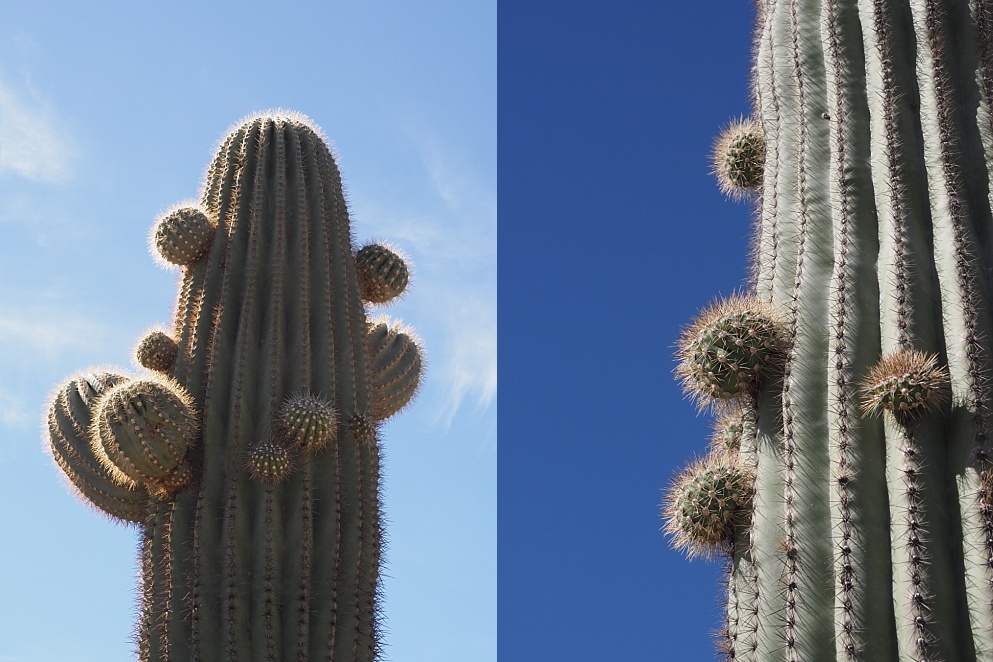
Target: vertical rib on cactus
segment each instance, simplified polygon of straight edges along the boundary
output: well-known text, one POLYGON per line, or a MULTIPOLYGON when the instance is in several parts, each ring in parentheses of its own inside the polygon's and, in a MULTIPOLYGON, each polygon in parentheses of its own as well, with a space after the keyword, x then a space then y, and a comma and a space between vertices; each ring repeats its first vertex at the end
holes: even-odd
MULTIPOLYGON (((188 448, 182 466, 193 468, 186 487, 143 491, 159 477, 127 474, 138 485, 121 498, 119 486, 102 484, 109 472, 90 460, 73 474, 84 476, 83 494, 112 514, 143 523, 141 613, 137 629, 139 660, 264 661, 299 659, 358 662, 376 659, 379 653, 377 592, 381 557, 380 468, 376 425, 405 403, 418 384, 420 363, 385 362, 374 377, 370 363, 365 306, 358 281, 348 217, 337 167, 320 133, 301 116, 263 115, 247 119, 224 139, 208 171, 198 210, 217 233, 203 244, 209 248, 183 265, 173 329, 177 355, 170 376, 185 389, 199 414, 200 432, 191 431, 176 448, 188 448), (322 439, 300 439, 279 417, 288 397, 321 405, 322 439), (360 429, 350 423, 357 417, 366 423, 360 429), (386 389, 402 378, 402 389, 386 389)), ((53 403, 51 442, 59 458, 71 456, 88 427, 67 437, 64 398, 53 403)), ((90 404, 83 402, 83 415, 72 419, 88 425, 90 404)), ((68 474, 76 465, 59 460, 68 474)))
POLYGON ((756 475, 751 528, 735 535, 728 590, 729 657, 757 662, 839 660, 988 660, 993 656, 993 501, 987 433, 993 370, 993 135, 993 3, 983 0, 766 0, 760 3, 754 66, 755 117, 760 118, 767 143, 754 264, 755 295, 789 315, 791 338, 782 379, 766 381, 744 405, 741 457, 756 475), (863 416, 859 410, 861 384, 883 357, 911 351, 933 358, 950 374, 950 400, 937 397, 925 412, 863 416))

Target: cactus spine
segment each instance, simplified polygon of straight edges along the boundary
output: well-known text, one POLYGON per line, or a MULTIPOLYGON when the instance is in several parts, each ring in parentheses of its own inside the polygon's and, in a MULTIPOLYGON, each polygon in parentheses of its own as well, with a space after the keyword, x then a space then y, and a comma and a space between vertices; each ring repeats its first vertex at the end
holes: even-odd
POLYGON ((788 320, 785 358, 780 373, 738 399, 743 411, 738 461, 756 475, 750 518, 729 534, 728 624, 724 645, 729 658, 754 661, 909 660, 950 662, 993 659, 993 488, 987 436, 993 366, 993 181, 993 2, 981 0, 767 0, 760 2, 754 71, 755 114, 766 140, 752 294, 780 310, 788 320))
POLYGON ((168 373, 151 383, 175 386, 192 410, 186 419, 175 405, 133 406, 133 401, 152 402, 143 381, 106 373, 72 379, 53 396, 49 440, 58 463, 83 496, 109 515, 141 524, 141 611, 137 634, 139 660, 304 660, 363 661, 377 659, 379 647, 377 597, 382 540, 379 498, 380 459, 376 428, 384 418, 405 406, 413 395, 420 375, 420 349, 413 340, 403 346, 401 388, 389 389, 378 376, 369 351, 383 340, 371 339, 338 168, 318 130, 300 115, 263 115, 247 119, 224 139, 209 169, 199 207, 174 209, 160 220, 153 241, 167 260, 183 266, 173 329, 139 345, 140 363, 168 373), (105 409, 123 431, 102 445, 105 409), (175 466, 190 468, 185 483, 162 479, 175 466), (175 341, 175 359, 147 360, 175 341), (131 457, 142 471, 122 465, 131 457), (111 399, 115 391, 133 396, 111 399))

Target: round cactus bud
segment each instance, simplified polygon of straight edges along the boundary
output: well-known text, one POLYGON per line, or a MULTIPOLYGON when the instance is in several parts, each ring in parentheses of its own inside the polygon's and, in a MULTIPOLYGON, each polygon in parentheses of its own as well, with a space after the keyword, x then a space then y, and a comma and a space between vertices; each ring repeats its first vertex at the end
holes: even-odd
POLYGON ((105 392, 96 403, 95 412, 91 425, 90 436, 94 452, 117 483, 126 486, 140 484, 152 488, 173 480, 171 476, 184 461, 188 447, 198 431, 192 398, 177 382, 163 378, 124 382, 105 392))
POLYGON ((761 126, 758 122, 750 119, 734 120, 722 133, 715 143, 712 157, 713 171, 717 178, 722 192, 735 199, 740 199, 762 184, 764 164, 766 152, 765 140, 761 126))
POLYGON ((164 332, 155 330, 148 333, 139 341, 135 351, 136 360, 142 366, 150 370, 167 373, 173 369, 178 351, 178 346, 175 340, 164 332))
POLYGON ((379 244, 368 244, 356 253, 355 262, 361 295, 363 300, 370 303, 386 303, 403 293, 408 283, 409 277, 407 266, 402 256, 387 247, 379 244))
POLYGON ((248 455, 247 470, 252 477, 261 482, 269 484, 277 484, 291 474, 293 468, 290 454, 286 448, 275 442, 268 440, 257 444, 250 450, 248 455))
POLYGON ((685 551, 690 558, 698 556, 711 557, 730 548, 736 523, 746 524, 749 517, 754 486, 754 474, 724 454, 716 453, 692 464, 673 479, 663 505, 664 531, 671 536, 674 547, 685 551))
POLYGON ((359 413, 355 413, 349 418, 348 427, 354 439, 359 443, 374 443, 376 436, 376 426, 374 421, 368 416, 359 413))
POLYGON ((331 403, 321 398, 307 394, 299 394, 290 397, 282 406, 278 415, 278 428, 287 441, 300 446, 305 452, 315 452, 334 441, 337 430, 337 415, 331 403))
POLYGON ((950 377, 947 367, 939 365, 937 355, 917 350, 902 350, 884 357, 870 370, 869 374, 862 383, 863 411, 868 414, 886 411, 902 422, 911 420, 936 407, 946 400, 950 377))
POLYGON ((413 398, 419 387, 422 368, 421 351, 419 342, 412 332, 394 323, 379 322, 368 324, 366 344, 369 351, 371 383, 373 391, 373 413, 377 420, 382 421, 392 416, 404 408, 413 398))
POLYGON ((727 400, 751 391, 758 386, 762 375, 781 359, 785 327, 778 312, 770 305, 751 297, 736 295, 714 302, 684 331, 679 341, 677 356, 681 361, 676 371, 683 383, 684 390, 702 406, 706 406, 710 399, 727 400))
POLYGON ((167 213, 159 219, 154 227, 153 242, 158 253, 167 262, 181 266, 190 266, 196 263, 209 249, 216 229, 207 216, 197 207, 180 207, 167 213))

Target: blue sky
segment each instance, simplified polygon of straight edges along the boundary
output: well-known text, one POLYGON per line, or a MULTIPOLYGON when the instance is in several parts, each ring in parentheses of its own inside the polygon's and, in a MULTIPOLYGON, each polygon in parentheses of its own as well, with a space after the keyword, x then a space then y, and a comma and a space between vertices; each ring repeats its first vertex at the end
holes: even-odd
POLYGON ((710 634, 719 620, 717 564, 682 559, 659 533, 658 502, 669 477, 705 446, 710 422, 685 401, 672 377, 672 343, 699 307, 740 285, 746 270, 750 207, 723 200, 707 170, 710 144, 722 124, 748 111, 748 72, 753 11, 750 3, 566 2, 424 1, 419 2, 231 3, 26 3, 6 8, 0 31, 0 296, 0 529, 7 531, 0 553, 0 662, 120 661, 131 659, 128 637, 133 622, 135 534, 85 509, 65 492, 40 443, 39 423, 46 394, 68 374, 95 364, 128 366, 130 348, 145 328, 168 319, 177 276, 156 266, 146 251, 147 231, 157 213, 195 194, 215 143, 236 119, 262 108, 285 107, 308 114, 336 144, 358 237, 393 240, 412 256, 417 270, 410 296, 388 312, 415 326, 429 350, 429 376, 417 404, 386 428, 386 505, 390 538, 386 584, 389 660, 493 662, 499 644, 501 661, 710 660, 710 634), (497 246, 499 242, 501 422, 497 519, 497 246))
POLYGON ((283 2, 17 3, 6 7, 0 29, 0 293, 0 531, 0 662, 114 662, 132 659, 129 637, 134 618, 136 533, 88 510, 68 495, 41 445, 40 422, 47 393, 68 375, 93 365, 130 366, 130 350, 145 329, 170 319, 177 274, 157 267, 146 249, 147 232, 157 214, 183 199, 195 198, 215 144, 235 121, 254 111, 282 107, 309 115, 333 141, 343 171, 356 240, 386 239, 411 255, 416 271, 409 296, 386 312, 414 326, 427 348, 428 373, 417 403, 385 428, 385 506, 390 542, 385 573, 388 660, 496 660, 496 462, 497 456, 496 271, 496 2, 434 1, 426 2, 283 2))
POLYGON ((671 374, 673 345, 681 328, 714 296, 735 291, 746 275, 750 206, 724 200, 709 172, 708 154, 721 125, 749 111, 748 78, 754 13, 750 2, 666 2, 629 0, 579 3, 550 0, 539 3, 499 3, 499 186, 501 426, 499 468, 499 659, 513 662, 706 660, 714 657, 710 633, 718 627, 719 564, 684 560, 661 535, 657 504, 671 475, 705 448, 710 421, 685 400, 671 374))

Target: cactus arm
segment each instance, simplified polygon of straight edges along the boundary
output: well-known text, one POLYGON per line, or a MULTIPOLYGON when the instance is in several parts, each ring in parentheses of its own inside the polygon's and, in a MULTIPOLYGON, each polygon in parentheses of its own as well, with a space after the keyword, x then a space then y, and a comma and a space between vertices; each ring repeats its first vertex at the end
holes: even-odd
POLYGON ((366 336, 370 359, 372 385, 374 396, 373 414, 379 420, 385 420, 403 409, 413 397, 419 387, 422 363, 419 343, 406 332, 386 323, 371 325, 366 336))
POLYGON ((56 392, 49 408, 47 424, 49 448, 55 461, 73 487, 90 503, 111 517, 134 523, 141 523, 147 515, 149 497, 146 488, 137 485, 123 486, 114 480, 110 472, 94 454, 89 435, 93 407, 98 396, 113 385, 127 379, 121 375, 101 373, 88 375, 79 375, 66 381, 56 392))

